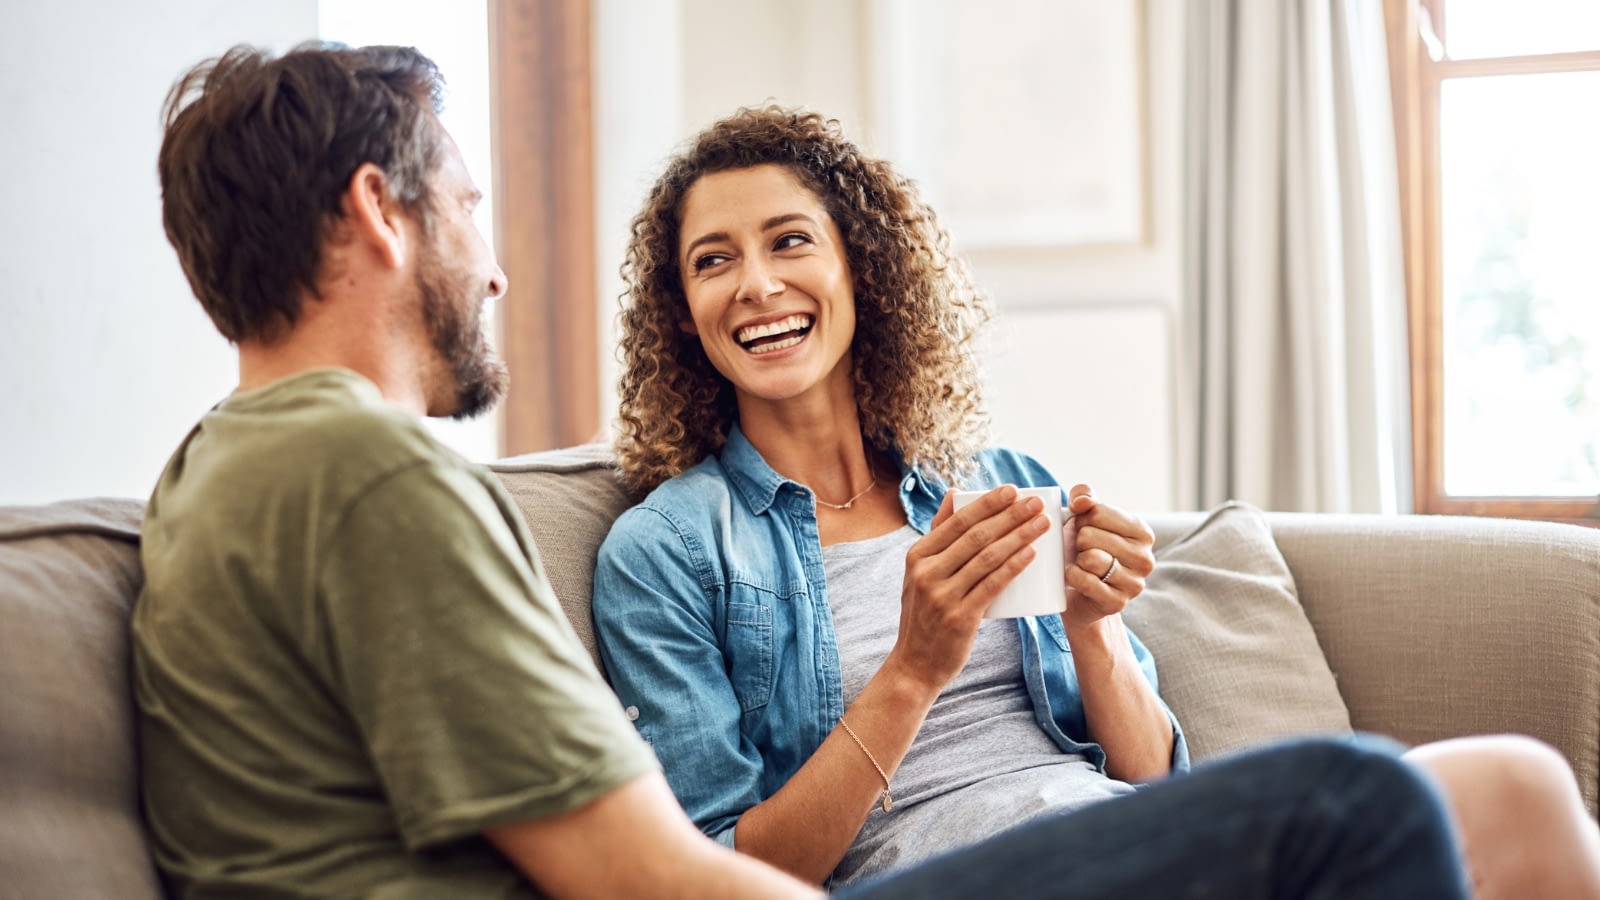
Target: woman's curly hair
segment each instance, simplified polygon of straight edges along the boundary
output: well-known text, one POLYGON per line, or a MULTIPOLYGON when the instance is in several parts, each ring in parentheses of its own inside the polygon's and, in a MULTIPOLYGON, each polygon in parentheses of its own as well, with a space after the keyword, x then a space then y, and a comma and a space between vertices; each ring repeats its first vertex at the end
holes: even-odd
POLYGON ((631 239, 621 271, 628 288, 620 315, 620 410, 615 447, 622 480, 637 497, 721 449, 737 415, 734 388, 710 363, 697 336, 680 327, 690 316, 677 261, 684 198, 699 178, 712 173, 767 164, 781 164, 818 197, 840 231, 853 278, 857 321, 853 345, 855 391, 865 441, 876 450, 898 452, 906 463, 955 485, 968 472, 988 437, 988 418, 982 407, 975 337, 992 316, 988 300, 973 286, 963 261, 951 253, 949 236, 911 182, 843 137, 839 123, 812 112, 772 106, 742 109, 705 130, 668 164, 631 227, 631 239))

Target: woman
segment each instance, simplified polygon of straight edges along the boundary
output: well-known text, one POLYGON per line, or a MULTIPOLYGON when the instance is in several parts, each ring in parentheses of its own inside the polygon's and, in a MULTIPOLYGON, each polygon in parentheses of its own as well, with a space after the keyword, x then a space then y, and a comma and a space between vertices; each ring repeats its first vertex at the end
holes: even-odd
MULTIPOLYGON (((813 881, 857 879, 1037 817, 1115 798, 1188 763, 1182 733, 1157 694, 1152 659, 1119 617, 1154 567, 1150 529, 1078 484, 1065 497, 1071 517, 1063 532, 1067 610, 1059 616, 984 621, 984 608, 1033 555, 1028 545, 1048 527, 1037 503, 1008 485, 1056 485, 1040 464, 1018 453, 986 448, 973 337, 990 315, 932 211, 886 163, 865 156, 820 116, 771 108, 743 111, 711 128, 668 166, 636 220, 625 267, 631 298, 622 318, 623 367, 618 455, 624 481, 644 502, 619 518, 597 561, 594 610, 602 651, 614 684, 692 818, 711 836, 813 881), (953 485, 992 490, 954 515, 948 494, 953 485)), ((1600 848, 1563 761, 1532 742, 1501 738, 1498 743, 1435 747, 1422 757, 1449 790, 1479 888, 1546 897, 1600 895, 1600 848), (1535 790, 1506 790, 1504 762, 1535 790), (1562 850, 1522 853, 1534 835, 1562 850)))

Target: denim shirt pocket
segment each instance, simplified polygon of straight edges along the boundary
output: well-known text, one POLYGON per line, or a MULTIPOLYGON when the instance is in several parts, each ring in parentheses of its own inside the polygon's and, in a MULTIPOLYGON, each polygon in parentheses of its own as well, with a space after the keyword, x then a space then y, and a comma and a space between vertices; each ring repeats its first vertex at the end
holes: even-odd
POLYGON ((730 680, 742 713, 746 714, 766 706, 772 695, 774 645, 773 624, 773 598, 766 592, 748 585, 733 584, 727 608, 727 631, 724 643, 724 653, 730 680))

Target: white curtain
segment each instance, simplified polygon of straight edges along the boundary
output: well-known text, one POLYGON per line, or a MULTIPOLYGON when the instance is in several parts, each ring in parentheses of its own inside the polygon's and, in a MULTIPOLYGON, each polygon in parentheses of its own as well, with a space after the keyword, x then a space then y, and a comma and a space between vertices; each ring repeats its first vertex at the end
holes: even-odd
POLYGON ((1381 0, 1195 0, 1187 9, 1183 349, 1179 373, 1180 497, 1199 509, 1235 497, 1268 509, 1331 512, 1402 512, 1410 509, 1409 392, 1396 164, 1381 0))

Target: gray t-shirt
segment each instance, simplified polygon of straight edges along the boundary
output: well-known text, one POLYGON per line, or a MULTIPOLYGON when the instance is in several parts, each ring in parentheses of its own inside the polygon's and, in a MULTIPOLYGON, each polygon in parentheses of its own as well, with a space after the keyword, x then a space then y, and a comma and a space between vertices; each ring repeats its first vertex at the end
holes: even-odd
MULTIPOLYGON (((1109 778, 1077 754, 1065 754, 1038 725, 1022 674, 1020 642, 1016 624, 1007 618, 982 622, 969 661, 938 698, 893 779, 894 808, 887 813, 874 809, 834 874, 836 884, 842 884, 973 843, 1043 815, 1073 809, 1135 790, 1132 786, 1109 778)), ((853 702, 889 653, 897 636, 906 551, 920 536, 908 525, 885 536, 823 548, 824 569, 839 650, 845 703, 853 702)))
POLYGON ((134 676, 141 726, 143 795, 156 857, 177 895, 186 898, 322 897, 445 898, 531 897, 533 889, 480 834, 488 826, 554 816, 599 797, 657 766, 581 646, 550 591, 521 514, 491 475, 434 441, 418 420, 383 400, 375 386, 350 371, 314 370, 228 399, 203 418, 174 455, 155 490, 143 524, 144 587, 132 615, 134 676))

